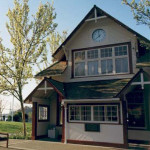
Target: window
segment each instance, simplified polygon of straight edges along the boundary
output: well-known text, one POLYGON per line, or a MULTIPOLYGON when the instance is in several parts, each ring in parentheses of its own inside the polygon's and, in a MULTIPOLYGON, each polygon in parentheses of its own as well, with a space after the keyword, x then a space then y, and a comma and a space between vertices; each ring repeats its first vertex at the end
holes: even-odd
POLYGON ((74 54, 74 75, 75 77, 90 76, 94 76, 108 74, 114 74, 127 73, 129 72, 128 53, 128 47, 127 45, 124 45, 120 46, 108 47, 106 48, 96 49, 80 51, 75 51, 74 54))
POLYGON ((118 121, 117 106, 94 106, 93 111, 94 109, 94 121, 98 121, 113 122, 117 122, 118 121))
POLYGON ((40 105, 39 106, 39 116, 38 120, 41 121, 48 121, 49 120, 48 116, 49 108, 48 106, 40 105))
POLYGON ((140 86, 137 86, 134 90, 126 95, 128 110, 128 127, 135 128, 144 128, 145 126, 145 118, 144 103, 143 91, 140 86))
POLYGON ((81 106, 77 105, 72 105, 70 106, 69 107, 69 120, 71 121, 88 122, 86 121, 91 122, 118 122, 118 106, 116 105, 97 105, 91 106, 79 105, 81 106))
POLYGON ((86 121, 90 121, 91 119, 91 106, 81 106, 81 120, 86 121))

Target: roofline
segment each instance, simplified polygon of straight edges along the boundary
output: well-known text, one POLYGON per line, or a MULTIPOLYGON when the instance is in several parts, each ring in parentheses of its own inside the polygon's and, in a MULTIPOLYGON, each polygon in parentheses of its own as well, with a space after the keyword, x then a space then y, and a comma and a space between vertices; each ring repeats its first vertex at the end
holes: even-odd
POLYGON ((58 94, 64 98, 64 96, 52 83, 48 80, 46 79, 48 78, 44 78, 33 90, 25 99, 24 102, 25 104, 28 99, 29 101, 29 99, 36 91, 44 82, 45 81, 47 81, 54 89, 58 94))
POLYGON ((96 6, 95 4, 94 6, 82 20, 77 26, 66 39, 59 47, 52 55, 53 58, 56 54, 57 52, 58 54, 58 52, 62 47, 62 46, 66 44, 67 42, 73 35, 78 29, 79 27, 80 29, 80 27, 84 22, 86 19, 86 17, 87 19, 90 14, 91 12, 92 14, 93 9, 97 7, 96 6))
POLYGON ((121 91, 114 97, 117 98, 115 97, 120 97, 120 96, 131 84, 136 77, 142 72, 144 72, 142 68, 133 76, 133 77, 126 85, 122 90, 121 88, 121 91))
MULTIPOLYGON (((45 69, 39 72, 35 75, 34 74, 34 78, 39 78, 44 77, 46 76, 39 76, 40 73, 45 70, 49 69, 55 65, 63 61, 57 61, 55 62, 45 69)), ((62 75, 63 72, 66 70, 67 66, 67 62, 65 61, 62 62, 66 62, 66 67, 62 73, 61 74, 57 74, 58 75, 62 75)), ((48 77, 55 76, 57 75, 46 75, 48 77)))
POLYGON ((56 57, 55 56, 59 51, 62 47, 63 46, 64 46, 73 35, 80 27, 85 21, 88 16, 90 15, 94 8, 95 10, 95 8, 101 11, 107 16, 113 20, 117 23, 124 27, 126 29, 130 32, 134 34, 138 37, 146 41, 146 42, 150 42, 150 40, 140 34, 129 27, 115 18, 110 15, 111 14, 106 13, 106 12, 95 5, 94 6, 82 20, 77 26, 66 39, 59 47, 52 55, 52 57, 56 57))

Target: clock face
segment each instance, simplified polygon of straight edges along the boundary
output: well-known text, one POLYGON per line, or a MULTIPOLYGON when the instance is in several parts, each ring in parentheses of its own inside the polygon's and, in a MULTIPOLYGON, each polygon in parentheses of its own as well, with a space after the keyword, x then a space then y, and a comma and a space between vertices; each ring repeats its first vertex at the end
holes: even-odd
POLYGON ((92 35, 92 39, 96 42, 100 42, 105 39, 106 34, 104 30, 100 29, 96 29, 93 33, 92 35))

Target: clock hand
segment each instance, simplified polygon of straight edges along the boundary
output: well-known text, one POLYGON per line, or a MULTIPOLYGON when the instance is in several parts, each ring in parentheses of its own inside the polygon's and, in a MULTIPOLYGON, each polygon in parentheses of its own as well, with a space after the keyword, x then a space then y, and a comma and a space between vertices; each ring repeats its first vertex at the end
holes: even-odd
POLYGON ((100 34, 96 39, 102 36, 100 34))

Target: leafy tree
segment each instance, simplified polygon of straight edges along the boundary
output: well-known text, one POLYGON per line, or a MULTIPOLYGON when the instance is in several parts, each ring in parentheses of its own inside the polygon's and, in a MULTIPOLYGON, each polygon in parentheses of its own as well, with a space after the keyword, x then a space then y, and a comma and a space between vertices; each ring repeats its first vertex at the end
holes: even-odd
MULTIPOLYGON (((124 4, 128 5, 131 9, 133 13, 134 19, 136 19, 137 23, 139 24, 143 24, 149 27, 150 29, 150 11, 149 9, 150 5, 150 1, 148 0, 122 0, 124 4)), ((147 46, 145 47, 148 49, 150 48, 150 44, 146 42, 141 40, 141 45, 147 46)))
POLYGON ((4 110, 5 110, 7 105, 7 101, 0 97, 0 121, 3 120, 3 115, 2 115, 4 110))
POLYGON ((47 40, 49 44, 50 48, 50 53, 53 54, 57 49, 60 45, 62 43, 63 43, 67 36, 67 31, 63 31, 61 35, 59 32, 55 32, 51 33, 47 40))
POLYGON ((56 15, 54 12, 53 4, 52 6, 50 3, 43 4, 41 3, 35 15, 29 16, 30 8, 29 10, 28 0, 14 0, 14 8, 9 10, 7 14, 9 21, 6 25, 8 31, 10 35, 12 45, 13 45, 12 49, 7 48, 6 49, 2 43, 2 38, 0 41, 0 50, 1 48, 0 55, 0 92, 3 94, 11 94, 20 101, 22 113, 23 123, 23 133, 25 137, 26 135, 25 114, 23 102, 23 97, 22 93, 24 85, 28 83, 27 80, 33 77, 33 66, 38 65, 47 61, 47 53, 46 48, 47 36, 54 32, 57 25, 54 21, 56 15))

